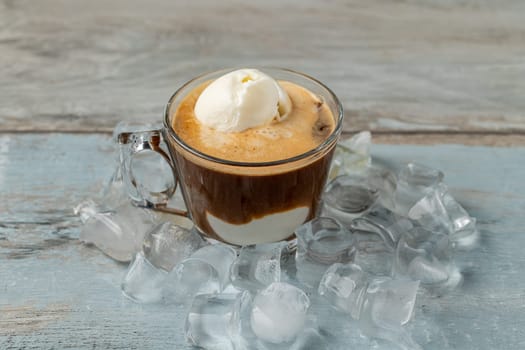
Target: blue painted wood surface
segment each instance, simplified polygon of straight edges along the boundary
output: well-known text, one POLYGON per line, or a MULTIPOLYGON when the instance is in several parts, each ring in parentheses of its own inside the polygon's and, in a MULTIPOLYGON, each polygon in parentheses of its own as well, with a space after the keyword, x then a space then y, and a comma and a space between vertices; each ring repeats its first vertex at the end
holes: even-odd
MULTIPOLYGON (((183 336, 184 309, 179 306, 137 305, 122 296, 118 287, 126 266, 113 261, 98 250, 78 242, 80 223, 72 214, 72 207, 81 200, 96 193, 111 174, 115 162, 110 138, 105 135, 49 134, 2 134, 0 138, 0 322, 0 349, 98 348, 105 349, 188 349, 183 336)), ((414 160, 442 170, 454 196, 477 218, 481 235, 480 247, 458 257, 465 275, 465 283, 460 289, 439 298, 418 295, 415 318, 408 326, 417 342, 427 349, 517 349, 525 347, 525 255, 522 250, 525 245, 525 190, 523 186, 525 147, 470 147, 458 145, 411 146, 405 145, 374 145, 372 149, 375 160, 395 165, 414 160)), ((336 315, 330 309, 322 308, 316 312, 331 315, 332 321, 323 325, 326 338, 315 348, 338 349, 390 349, 389 343, 361 338, 355 324, 336 315)))

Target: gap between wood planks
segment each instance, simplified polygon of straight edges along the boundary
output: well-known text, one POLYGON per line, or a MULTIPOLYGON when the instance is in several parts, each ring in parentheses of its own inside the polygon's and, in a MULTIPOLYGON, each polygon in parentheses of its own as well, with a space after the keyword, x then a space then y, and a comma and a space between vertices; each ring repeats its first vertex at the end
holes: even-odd
MULTIPOLYGON (((499 132, 473 131, 419 131, 415 130, 405 131, 372 130, 373 143, 382 144, 432 145, 435 144, 457 144, 471 146, 510 147, 514 146, 525 146, 525 130, 499 132)), ((107 129, 97 130, 74 129, 58 130, 20 130, 16 129, 12 130, 0 130, 0 135, 13 134, 77 134, 82 135, 92 134, 111 135, 112 131, 107 129)), ((342 138, 346 138, 356 134, 360 130, 352 130, 342 132, 342 138)))

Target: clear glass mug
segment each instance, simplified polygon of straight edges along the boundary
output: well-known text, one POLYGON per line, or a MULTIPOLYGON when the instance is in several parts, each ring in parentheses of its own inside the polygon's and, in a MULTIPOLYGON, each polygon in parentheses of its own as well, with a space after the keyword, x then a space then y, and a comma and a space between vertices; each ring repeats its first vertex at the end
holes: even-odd
MULTIPOLYGON (((291 70, 275 68, 262 68, 264 72, 277 80, 285 80, 307 88, 329 106, 334 117, 335 128, 325 141, 315 148, 292 158, 260 163, 240 162, 212 157, 193 148, 182 140, 172 126, 177 108, 186 95, 204 82, 215 79, 233 70, 223 70, 202 75, 186 83, 174 93, 166 106, 163 127, 159 129, 119 133, 117 137, 119 144, 124 146, 125 154, 121 158, 124 180, 130 196, 135 203, 155 209, 189 217, 202 236, 235 245, 245 245, 279 241, 293 238, 294 230, 303 223, 314 218, 318 212, 333 153, 342 129, 343 113, 342 106, 335 94, 320 82, 306 75, 291 70), (167 162, 172 171, 174 179, 166 181, 165 188, 153 190, 139 181, 132 171, 132 160, 146 151, 159 153, 162 160, 167 162), (179 184, 187 211, 167 208, 165 203, 175 191, 175 183, 179 184)), ((143 179, 156 175, 148 173, 143 179)))

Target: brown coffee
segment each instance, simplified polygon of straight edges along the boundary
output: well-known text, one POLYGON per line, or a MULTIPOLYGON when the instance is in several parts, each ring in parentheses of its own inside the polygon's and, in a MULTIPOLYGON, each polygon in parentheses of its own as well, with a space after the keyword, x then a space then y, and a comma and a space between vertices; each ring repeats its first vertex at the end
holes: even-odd
POLYGON ((185 149, 171 139, 168 143, 175 161, 179 179, 187 207, 195 224, 200 230, 213 238, 240 245, 275 241, 293 237, 293 231, 301 223, 311 219, 316 215, 329 168, 335 144, 310 156, 276 165, 262 166, 260 162, 269 162, 287 159, 304 154, 320 145, 334 132, 335 118, 329 106, 308 90, 291 82, 279 81, 289 96, 294 106, 285 120, 235 133, 222 133, 203 125, 196 119, 193 111, 197 98, 209 82, 196 87, 185 96, 171 118, 173 129, 184 144, 209 156, 228 161, 254 163, 252 167, 246 164, 227 164, 200 157, 185 149))

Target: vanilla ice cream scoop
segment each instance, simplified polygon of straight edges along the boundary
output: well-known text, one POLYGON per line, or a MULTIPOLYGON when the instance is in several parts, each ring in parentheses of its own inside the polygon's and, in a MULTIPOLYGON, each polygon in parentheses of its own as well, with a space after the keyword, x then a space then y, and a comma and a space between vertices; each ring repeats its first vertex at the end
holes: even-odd
POLYGON ((258 70, 254 69, 241 69, 226 74, 218 78, 205 88, 196 102, 194 110, 196 118, 205 125, 223 132, 239 132, 250 128, 267 124, 274 120, 279 121, 286 117, 291 109, 291 101, 286 93, 274 79, 258 70))

